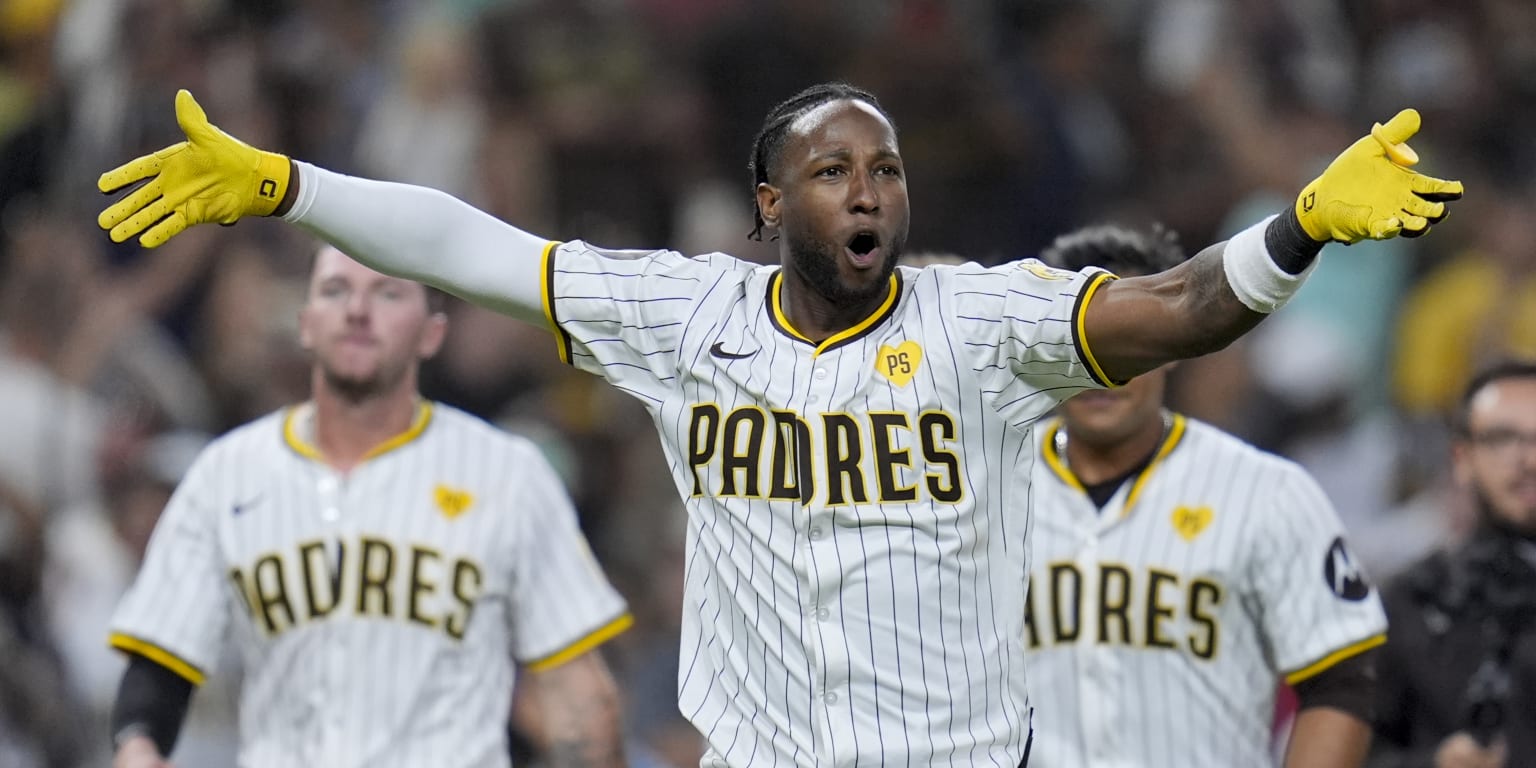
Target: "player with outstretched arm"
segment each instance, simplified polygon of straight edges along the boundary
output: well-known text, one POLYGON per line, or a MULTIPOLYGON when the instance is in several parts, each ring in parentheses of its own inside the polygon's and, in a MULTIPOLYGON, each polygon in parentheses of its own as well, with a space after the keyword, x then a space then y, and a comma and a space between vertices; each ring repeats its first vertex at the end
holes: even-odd
POLYGON ((635 396, 650 410, 689 517, 678 704, 708 741, 703 765, 1016 765, 1027 759, 1031 734, 1023 648, 1023 586, 1029 477, 1012 469, 1032 450, 1030 425, 1067 397, 1225 346, 1279 307, 1299 286, 1324 243, 1424 233, 1462 188, 1407 168, 1418 115, 1406 110, 1343 152, 1286 210, 1164 274, 1119 280, 1100 270, 1072 273, 1029 260, 997 266, 897 267, 910 222, 905 175, 894 124, 872 94, 838 83, 813 86, 771 110, 755 142, 750 163, 757 224, 778 233, 781 265, 761 266, 718 253, 690 257, 670 251, 615 251, 581 241, 555 242, 515 228, 445 194, 414 186, 348 177, 247 146, 210 125, 189 93, 177 94, 177 115, 188 140, 108 172, 98 182, 105 192, 138 184, 98 219, 118 242, 136 236, 151 248, 191 225, 278 214, 384 272, 414 278, 551 329, 561 358, 635 396))

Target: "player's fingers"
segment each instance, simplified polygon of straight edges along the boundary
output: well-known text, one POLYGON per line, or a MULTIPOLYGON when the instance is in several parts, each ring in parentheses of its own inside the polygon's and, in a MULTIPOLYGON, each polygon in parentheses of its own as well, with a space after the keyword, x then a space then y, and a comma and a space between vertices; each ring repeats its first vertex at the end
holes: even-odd
POLYGON ((148 205, 135 212, 110 230, 110 237, 117 242, 122 242, 148 228, 171 212, 171 206, 164 197, 160 197, 148 205))
POLYGON ((1411 238, 1420 236, 1427 232, 1431 222, 1424 217, 1411 214, 1404 212, 1401 216, 1395 217, 1399 224, 1398 235, 1411 238))
MULTIPOLYGON (((139 157, 100 175, 98 179, 98 188, 101 192, 109 194, 133 183, 158 173, 163 165, 164 158, 168 153, 163 151, 139 157)), ((168 149, 177 149, 182 145, 176 145, 168 149)))
POLYGON ((1460 199, 1464 191, 1462 182, 1454 180, 1444 180, 1420 174, 1414 174, 1410 183, 1410 188, 1416 195, 1427 200, 1436 201, 1447 201, 1460 199))
POLYGON ((1432 223, 1444 217, 1448 206, 1442 202, 1429 201, 1411 195, 1405 202, 1402 208, 1403 213, 1427 219, 1432 223))
POLYGON ((177 92, 175 102, 177 121, 182 130, 192 143, 202 143, 214 138, 218 132, 209 122, 205 112, 192 96, 188 90, 182 89, 177 92))
POLYGON ((1370 235, 1371 239, 1386 239, 1400 234, 1405 226, 1401 217, 1393 216, 1371 222, 1369 226, 1370 235))
POLYGON ((178 211, 172 214, 150 228, 140 239, 140 244, 146 248, 154 248, 161 245, 187 228, 187 222, 182 213, 178 211))
POLYGON ((143 185, 101 212, 98 217, 98 225, 103 229, 112 229, 136 212, 145 207, 161 196, 163 183, 157 178, 143 185))
POLYGON ((1404 143, 1419 131, 1421 122, 1420 117, 1416 110, 1410 108, 1401 111, 1385 124, 1377 124, 1372 127, 1371 134, 1381 146, 1387 155, 1394 163, 1406 167, 1410 167, 1418 162, 1418 155, 1404 143))

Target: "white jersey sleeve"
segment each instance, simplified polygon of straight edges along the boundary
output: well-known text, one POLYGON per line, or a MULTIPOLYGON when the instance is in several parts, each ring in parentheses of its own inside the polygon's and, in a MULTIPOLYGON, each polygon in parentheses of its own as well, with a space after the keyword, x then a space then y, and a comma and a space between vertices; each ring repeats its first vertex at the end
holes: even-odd
POLYGON ((142 567, 114 613, 109 641, 113 647, 149 658, 199 686, 220 657, 224 636, 238 595, 224 570, 218 538, 217 510, 210 505, 212 486, 217 480, 217 463, 206 450, 195 462, 165 508, 153 532, 142 567))
POLYGON ((648 403, 660 402, 677 381, 680 342, 697 308, 697 298, 724 281, 755 266, 720 253, 690 258, 673 251, 632 251, 601 249, 579 241, 551 245, 545 252, 544 305, 548 324, 555 329, 561 360, 603 378, 648 403))
POLYGON ((517 462, 515 505, 520 523, 512 576, 511 651, 515 659, 536 669, 554 667, 593 648, 625 630, 632 622, 625 602, 611 586, 579 528, 575 511, 558 476, 532 445, 525 446, 517 462))
POLYGON ((1010 423, 1022 427, 1080 390, 1112 386, 1094 359, 1083 332, 1083 319, 1090 297, 1113 275, 1097 269, 1074 272, 1052 268, 1032 258, 984 269, 969 265, 954 268, 949 280, 960 339, 955 343, 963 343, 992 406, 1010 423))
POLYGON ((1261 621, 1276 667, 1288 683, 1300 682, 1343 660, 1384 642, 1387 623, 1378 595, 1347 546, 1343 526, 1325 493, 1307 473, 1291 462, 1275 459, 1279 466, 1277 482, 1253 518, 1252 584, 1264 612, 1261 621))

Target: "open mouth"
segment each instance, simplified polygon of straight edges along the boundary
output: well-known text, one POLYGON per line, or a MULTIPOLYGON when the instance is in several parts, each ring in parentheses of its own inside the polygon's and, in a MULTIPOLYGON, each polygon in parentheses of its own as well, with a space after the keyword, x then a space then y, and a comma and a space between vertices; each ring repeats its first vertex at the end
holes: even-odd
POLYGON ((880 241, 878 235, 870 231, 860 231, 852 236, 848 242, 846 248, 855 266, 866 267, 875 264, 880 254, 880 241))

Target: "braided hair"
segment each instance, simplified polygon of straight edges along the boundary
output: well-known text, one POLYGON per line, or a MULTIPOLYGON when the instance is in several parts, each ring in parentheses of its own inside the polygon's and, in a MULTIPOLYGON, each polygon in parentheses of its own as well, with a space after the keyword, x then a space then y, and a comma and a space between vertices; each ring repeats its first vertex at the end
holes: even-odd
POLYGON ((801 116, 826 103, 842 100, 855 100, 864 102, 875 108, 894 128, 894 123, 872 94, 844 82, 830 82, 809 87, 777 105, 767 116, 755 138, 748 166, 754 203, 754 229, 748 234, 749 239, 761 241, 765 223, 755 200, 757 185, 769 182, 769 169, 775 164, 787 140, 789 127, 801 116))

